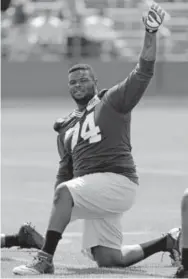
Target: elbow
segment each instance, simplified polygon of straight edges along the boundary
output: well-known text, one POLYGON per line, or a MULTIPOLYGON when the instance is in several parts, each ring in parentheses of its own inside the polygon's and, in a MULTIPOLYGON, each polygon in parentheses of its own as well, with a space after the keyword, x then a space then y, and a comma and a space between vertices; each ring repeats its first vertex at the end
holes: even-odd
POLYGON ((140 60, 137 66, 137 69, 136 69, 139 74, 145 77, 152 78, 154 74, 155 60, 151 61, 148 61, 142 58, 140 58, 140 60))
POLYGON ((143 87, 145 88, 146 87, 149 85, 150 81, 154 75, 154 71, 146 72, 138 71, 137 74, 137 81, 141 82, 143 87))

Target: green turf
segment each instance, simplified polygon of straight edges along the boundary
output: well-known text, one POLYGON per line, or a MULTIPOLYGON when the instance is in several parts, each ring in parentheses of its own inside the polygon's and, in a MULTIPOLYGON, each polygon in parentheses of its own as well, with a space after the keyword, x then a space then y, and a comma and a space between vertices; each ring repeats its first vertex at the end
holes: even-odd
MULTIPOLYGON (((187 144, 188 132, 186 128, 188 121, 188 113, 185 108, 177 106, 160 108, 156 106, 141 106, 135 110, 132 122, 132 138, 133 152, 140 174, 140 185, 135 206, 125 215, 123 221, 124 243, 130 244, 143 242, 159 236, 163 232, 180 225, 180 203, 182 194, 188 183, 188 163, 187 144)), ((55 119, 68 113, 73 106, 69 104, 62 104, 63 109, 54 103, 50 108, 49 104, 37 105, 31 103, 28 107, 21 106, 2 109, 2 187, 1 191, 2 197, 2 217, 1 222, 2 232, 9 233, 17 231, 23 222, 30 221, 34 224, 40 232, 44 233, 47 225, 52 202, 53 188, 59 158, 56 149, 56 135, 52 128, 55 119)), ((134 277, 138 278, 157 277, 171 277, 176 269, 171 267, 168 255, 164 256, 163 262, 161 262, 161 253, 151 257, 131 268, 123 269, 98 269, 95 264, 80 253, 81 243, 80 233, 82 229, 82 221, 76 221, 67 228, 65 236, 58 247, 55 257, 56 273, 53 277, 106 278, 123 278, 134 277)), ((2 249, 1 262, 1 278, 12 278, 12 268, 32 258, 36 251, 13 249, 2 249)))

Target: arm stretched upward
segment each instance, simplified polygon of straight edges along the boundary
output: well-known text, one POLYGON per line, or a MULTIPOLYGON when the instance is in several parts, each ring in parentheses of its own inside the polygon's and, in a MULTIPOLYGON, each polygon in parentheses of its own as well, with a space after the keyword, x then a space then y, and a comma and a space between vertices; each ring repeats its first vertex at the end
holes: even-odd
POLYGON ((129 75, 126 79, 121 82, 113 87, 109 89, 104 98, 104 102, 112 106, 117 112, 122 113, 127 113, 131 111, 136 105, 139 101, 143 95, 153 75, 156 55, 156 33, 150 33, 146 31, 144 41, 143 48, 141 52, 139 61, 135 68, 129 75))
POLYGON ((141 53, 140 57, 145 60, 148 61, 155 61, 156 57, 156 33, 150 33, 146 31, 145 34, 143 48, 141 52, 141 53))
POLYGON ((130 112, 134 108, 141 98, 145 91, 153 75, 154 69, 154 65, 156 57, 156 33, 163 22, 165 14, 165 12, 158 4, 154 2, 151 6, 147 14, 148 15, 143 16, 143 21, 146 30, 145 35, 143 47, 140 56, 139 62, 135 68, 125 80, 110 89, 105 96, 104 101, 118 112, 123 114, 130 112))

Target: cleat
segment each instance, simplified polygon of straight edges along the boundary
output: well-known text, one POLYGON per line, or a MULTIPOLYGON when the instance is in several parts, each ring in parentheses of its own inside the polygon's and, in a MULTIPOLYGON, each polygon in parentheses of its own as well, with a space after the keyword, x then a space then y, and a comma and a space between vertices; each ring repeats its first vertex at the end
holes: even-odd
POLYGON ((183 266, 181 265, 177 270, 176 274, 175 274, 174 278, 188 278, 188 270, 185 270, 183 266))
POLYGON ((31 263, 25 265, 21 265, 13 269, 13 274, 18 275, 34 275, 49 274, 53 274, 54 272, 54 266, 52 260, 52 255, 50 255, 42 251, 40 251, 31 263))
POLYGON ((180 267, 181 265, 181 250, 180 243, 181 233, 181 229, 179 228, 173 228, 175 229, 171 229, 167 234, 167 250, 170 254, 170 255, 172 266, 176 267, 180 267))
POLYGON ((1 248, 4 248, 5 246, 5 234, 0 234, 1 246, 1 248))
POLYGON ((24 223, 26 224, 22 225, 18 233, 18 236, 20 248, 32 248, 41 249, 43 245, 44 241, 44 239, 42 235, 37 232, 33 226, 29 223, 24 223))

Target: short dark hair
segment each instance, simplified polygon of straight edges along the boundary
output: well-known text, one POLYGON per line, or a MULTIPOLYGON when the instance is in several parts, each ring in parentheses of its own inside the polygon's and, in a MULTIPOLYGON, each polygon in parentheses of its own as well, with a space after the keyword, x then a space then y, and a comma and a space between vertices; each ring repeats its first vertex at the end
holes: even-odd
POLYGON ((93 69, 90 65, 86 64, 76 64, 70 68, 68 72, 69 74, 78 70, 88 70, 92 76, 95 81, 96 77, 96 76, 93 69))

